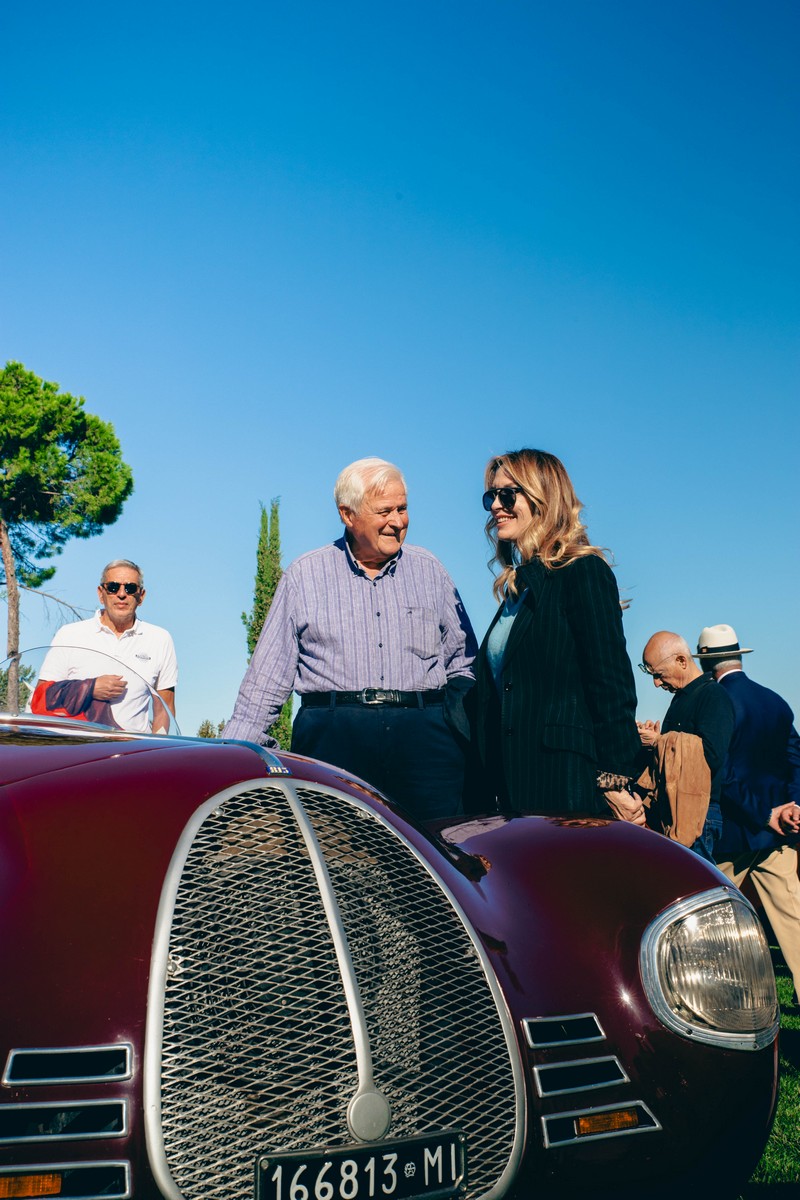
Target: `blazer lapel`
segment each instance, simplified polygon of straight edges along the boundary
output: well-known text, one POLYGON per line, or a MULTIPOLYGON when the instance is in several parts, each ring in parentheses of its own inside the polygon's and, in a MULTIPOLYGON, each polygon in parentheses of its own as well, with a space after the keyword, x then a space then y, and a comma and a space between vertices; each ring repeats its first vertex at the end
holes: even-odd
POLYGON ((525 586, 523 601, 512 624, 505 650, 504 661, 507 662, 513 655, 524 637, 539 604, 542 590, 547 580, 547 569, 537 558, 518 569, 517 577, 525 586))

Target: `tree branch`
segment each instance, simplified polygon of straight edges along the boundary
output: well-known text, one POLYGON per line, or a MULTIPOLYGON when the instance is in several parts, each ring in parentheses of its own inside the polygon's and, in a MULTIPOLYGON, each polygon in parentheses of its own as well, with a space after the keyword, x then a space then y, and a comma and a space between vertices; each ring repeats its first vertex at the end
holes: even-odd
POLYGON ((31 588, 23 584, 18 584, 20 589, 53 601, 72 612, 77 619, 83 619, 87 614, 91 615, 94 610, 85 608, 79 608, 60 598, 52 594, 39 589, 31 588))

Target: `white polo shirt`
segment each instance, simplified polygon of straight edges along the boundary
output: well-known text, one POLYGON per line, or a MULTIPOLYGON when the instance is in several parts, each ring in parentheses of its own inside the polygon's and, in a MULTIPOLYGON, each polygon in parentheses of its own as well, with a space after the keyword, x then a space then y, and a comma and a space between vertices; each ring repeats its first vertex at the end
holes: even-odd
POLYGON ((42 666, 40 678, 49 681, 94 678, 103 674, 119 674, 126 679, 128 686, 125 693, 111 705, 116 723, 125 730, 149 732, 149 692, 141 686, 141 678, 156 691, 175 687, 178 675, 176 655, 171 635, 164 629, 136 618, 132 627, 119 637, 99 620, 103 610, 99 609, 94 617, 62 626, 54 636, 42 666))

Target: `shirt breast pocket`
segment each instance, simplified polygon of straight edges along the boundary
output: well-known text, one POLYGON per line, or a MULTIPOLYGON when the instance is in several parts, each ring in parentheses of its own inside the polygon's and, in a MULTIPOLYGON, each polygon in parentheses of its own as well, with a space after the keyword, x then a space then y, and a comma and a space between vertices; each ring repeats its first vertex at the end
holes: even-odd
POLYGON ((406 610, 405 619, 405 636, 404 641, 407 650, 418 657, 428 659, 434 657, 438 653, 439 628, 435 612, 429 609, 417 607, 410 607, 406 610))
POLYGON ((144 654, 137 654, 132 663, 132 669, 153 688, 155 688, 157 676, 157 671, 152 656, 144 654))

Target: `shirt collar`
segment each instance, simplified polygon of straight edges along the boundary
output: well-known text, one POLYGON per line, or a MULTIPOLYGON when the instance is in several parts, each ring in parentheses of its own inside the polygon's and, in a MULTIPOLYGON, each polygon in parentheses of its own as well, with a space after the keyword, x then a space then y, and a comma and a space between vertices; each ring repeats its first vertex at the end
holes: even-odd
MULTIPOLYGON (((365 572, 355 559, 345 535, 338 541, 343 547, 348 564, 353 573, 368 579, 368 577, 365 572)), ((373 579, 381 578, 385 575, 389 574, 394 575, 399 561, 402 555, 403 551, 401 547, 395 556, 387 562, 373 579)))
MULTIPOLYGON (((108 634, 116 637, 117 636, 112 629, 105 625, 101 620, 101 616, 104 610, 100 607, 95 614, 96 632, 103 634, 108 634)), ((126 637, 139 634, 141 632, 139 618, 135 614, 133 627, 123 632, 119 637, 126 637)))
POLYGON ((688 693, 692 690, 697 690, 702 687, 714 682, 713 676, 709 673, 705 673, 695 678, 683 688, 678 691, 675 695, 684 695, 688 693))
POLYGON ((716 677, 716 681, 719 682, 724 678, 730 675, 738 674, 742 674, 743 672, 741 668, 737 667, 738 668, 731 668, 723 672, 723 673, 716 677))

